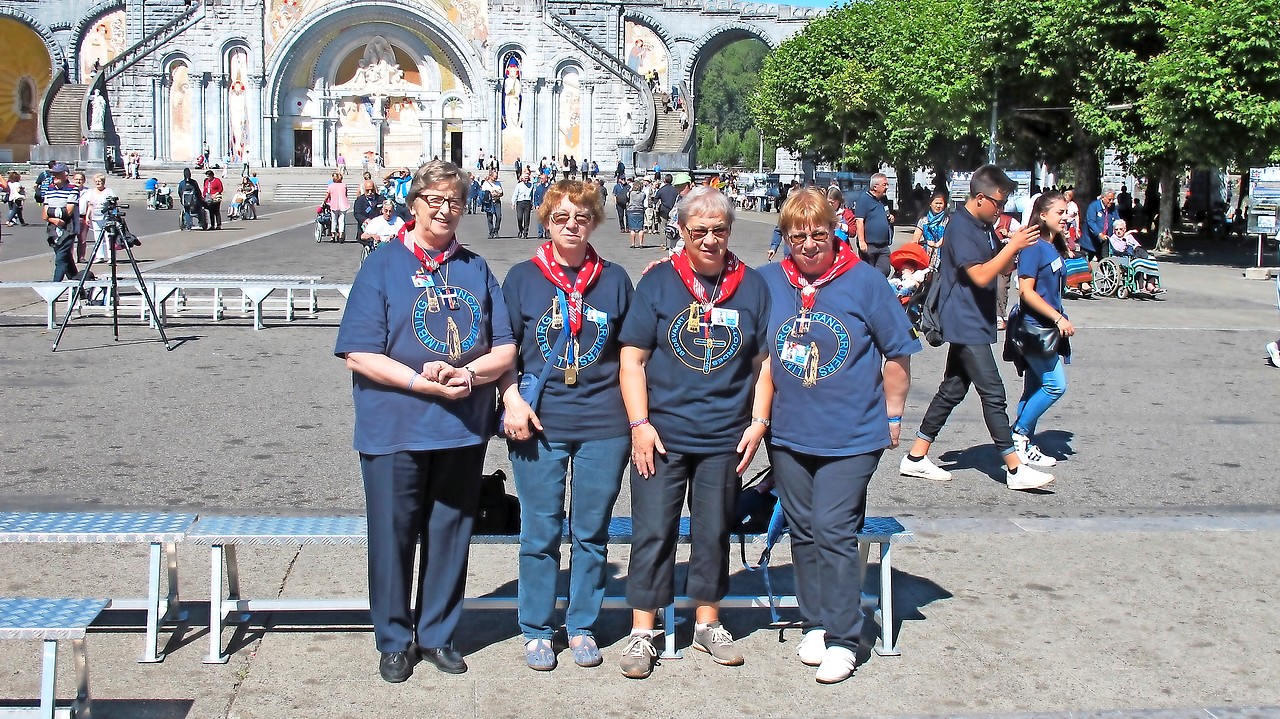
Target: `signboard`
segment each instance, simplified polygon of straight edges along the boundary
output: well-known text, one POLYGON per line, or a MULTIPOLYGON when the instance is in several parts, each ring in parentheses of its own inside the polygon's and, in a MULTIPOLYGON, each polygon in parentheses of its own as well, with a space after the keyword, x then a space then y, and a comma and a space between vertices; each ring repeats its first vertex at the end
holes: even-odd
POLYGON ((1249 208, 1246 231, 1251 234, 1273 235, 1277 234, 1277 217, 1280 206, 1280 167, 1267 167, 1265 168, 1251 168, 1249 175, 1249 208))

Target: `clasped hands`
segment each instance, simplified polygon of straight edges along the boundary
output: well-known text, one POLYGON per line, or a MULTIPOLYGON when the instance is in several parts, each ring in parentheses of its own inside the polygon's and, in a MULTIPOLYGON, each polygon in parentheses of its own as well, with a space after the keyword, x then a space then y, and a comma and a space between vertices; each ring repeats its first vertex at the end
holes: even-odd
POLYGON ((472 390, 472 376, 469 370, 463 367, 455 367, 446 362, 437 360, 425 363, 419 375, 420 380, 425 380, 425 384, 416 385, 424 392, 448 399, 461 399, 469 396, 472 390))

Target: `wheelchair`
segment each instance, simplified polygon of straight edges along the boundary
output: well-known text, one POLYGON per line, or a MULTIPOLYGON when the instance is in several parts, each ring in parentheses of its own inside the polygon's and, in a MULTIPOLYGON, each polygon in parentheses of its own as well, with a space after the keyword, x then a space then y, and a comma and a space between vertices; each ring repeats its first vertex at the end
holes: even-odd
POLYGON ((1132 297, 1151 298, 1164 291, 1161 284, 1159 263, 1152 259, 1141 257, 1132 257, 1124 255, 1111 255, 1100 261, 1094 274, 1095 281, 1094 288, 1097 293, 1103 296, 1125 299, 1132 297), (1148 290, 1148 284, 1154 285, 1153 289, 1148 290))
POLYGON ((323 205, 317 213, 314 236, 317 243, 323 242, 332 235, 333 215, 328 205, 323 205))

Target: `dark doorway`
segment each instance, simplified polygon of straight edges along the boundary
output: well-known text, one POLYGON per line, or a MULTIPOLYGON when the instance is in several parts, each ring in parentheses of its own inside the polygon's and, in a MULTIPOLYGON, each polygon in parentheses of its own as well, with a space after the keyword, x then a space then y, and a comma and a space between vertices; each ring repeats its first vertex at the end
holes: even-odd
POLYGON ((451 162, 460 167, 463 165, 463 133, 459 131, 453 131, 449 133, 449 157, 451 162))
POLYGON ((313 134, 311 130, 300 130, 294 129, 294 151, 293 166, 300 167, 308 167, 312 166, 312 146, 313 134))

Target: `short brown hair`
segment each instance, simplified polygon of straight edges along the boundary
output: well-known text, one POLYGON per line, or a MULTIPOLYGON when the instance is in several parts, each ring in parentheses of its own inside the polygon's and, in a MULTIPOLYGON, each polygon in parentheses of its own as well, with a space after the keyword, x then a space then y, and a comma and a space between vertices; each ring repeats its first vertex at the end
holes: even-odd
POLYGON ((542 202, 538 209, 538 218, 544 226, 550 224, 550 215, 560 204, 562 199, 567 197, 571 203, 589 211, 595 225, 600 225, 605 219, 604 203, 598 185, 592 182, 585 182, 577 180, 562 180, 553 184, 547 189, 542 202))
POLYGON ((827 200, 826 193, 815 188, 806 188, 792 191, 782 206, 779 217, 779 226, 784 237, 792 230, 803 225, 834 228, 836 221, 835 211, 827 200))
POLYGON ((425 164, 414 174, 407 200, 411 204, 429 188, 435 185, 443 183, 451 183, 455 189, 465 201, 469 193, 470 185, 464 172, 457 166, 450 162, 441 160, 434 160, 425 164))

